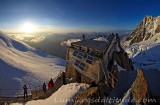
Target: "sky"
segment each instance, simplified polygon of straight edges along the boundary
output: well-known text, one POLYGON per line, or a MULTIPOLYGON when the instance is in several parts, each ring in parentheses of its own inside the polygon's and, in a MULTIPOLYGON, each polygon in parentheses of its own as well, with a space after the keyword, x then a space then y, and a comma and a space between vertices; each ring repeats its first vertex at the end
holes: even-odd
POLYGON ((20 32, 35 32, 39 31, 56 32, 96 32, 106 32, 110 30, 133 30, 142 20, 145 16, 150 15, 154 17, 160 15, 160 0, 0 0, 0 29, 1 31, 20 32))

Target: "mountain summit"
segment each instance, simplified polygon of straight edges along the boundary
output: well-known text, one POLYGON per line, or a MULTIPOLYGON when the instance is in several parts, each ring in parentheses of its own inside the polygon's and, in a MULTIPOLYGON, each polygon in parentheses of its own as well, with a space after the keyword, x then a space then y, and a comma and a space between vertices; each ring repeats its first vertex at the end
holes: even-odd
POLYGON ((132 31, 130 35, 124 39, 122 43, 123 47, 128 54, 130 58, 131 58, 134 63, 135 68, 143 68, 145 70, 157 69, 160 70, 159 62, 160 60, 160 25, 160 16, 156 17, 148 16, 146 16, 143 20, 137 27, 136 29, 132 31))
POLYGON ((131 45, 135 43, 138 43, 144 41, 150 41, 155 43, 160 42, 160 16, 154 17, 150 16, 146 16, 142 21, 136 28, 137 29, 133 30, 129 36, 125 38, 124 42, 125 40, 125 43, 123 44, 127 45, 131 45))

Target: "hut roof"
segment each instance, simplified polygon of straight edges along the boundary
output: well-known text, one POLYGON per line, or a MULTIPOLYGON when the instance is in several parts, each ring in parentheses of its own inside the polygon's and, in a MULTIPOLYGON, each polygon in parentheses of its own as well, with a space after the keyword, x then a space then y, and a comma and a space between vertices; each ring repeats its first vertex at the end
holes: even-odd
POLYGON ((107 47, 108 49, 109 42, 101 41, 91 40, 87 40, 89 41, 83 41, 75 42, 70 45, 75 46, 80 46, 90 48, 95 50, 102 51, 102 52, 106 51, 107 47))

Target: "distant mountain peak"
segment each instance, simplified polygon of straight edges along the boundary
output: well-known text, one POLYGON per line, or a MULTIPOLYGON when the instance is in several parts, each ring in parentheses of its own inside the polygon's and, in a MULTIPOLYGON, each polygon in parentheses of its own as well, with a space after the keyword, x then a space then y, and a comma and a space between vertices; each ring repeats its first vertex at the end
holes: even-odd
POLYGON ((124 43, 124 45, 131 45, 135 43, 140 43, 140 42, 152 40, 152 42, 156 42, 158 38, 159 40, 160 36, 160 35, 156 35, 159 34, 160 34, 160 16, 155 17, 149 16, 148 16, 144 17, 144 18, 136 28, 137 29, 133 30, 129 36, 125 38, 124 43))
POLYGON ((122 43, 123 47, 127 53, 134 63, 134 66, 137 70, 137 68, 141 68, 144 70, 151 70, 155 69, 160 70, 159 62, 160 60, 160 53, 159 55, 160 49, 160 16, 154 17, 150 16, 146 16, 140 23, 136 28, 136 29, 132 31, 130 35, 124 39, 122 43))

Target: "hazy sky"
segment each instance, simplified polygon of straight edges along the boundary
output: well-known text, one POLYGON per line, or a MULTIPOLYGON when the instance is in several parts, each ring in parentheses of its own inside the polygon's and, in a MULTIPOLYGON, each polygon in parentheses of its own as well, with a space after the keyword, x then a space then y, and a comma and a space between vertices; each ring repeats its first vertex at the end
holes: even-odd
POLYGON ((17 31, 23 31, 21 30, 30 31, 42 31, 65 32, 69 32, 102 31, 114 30, 125 29, 134 29, 143 18, 147 15, 157 16, 160 15, 160 0, 0 0, 0 30, 17 31), (34 29, 29 29, 32 28, 34 29))

